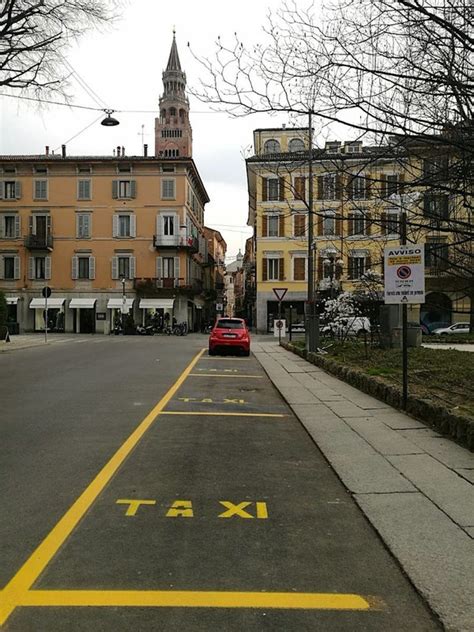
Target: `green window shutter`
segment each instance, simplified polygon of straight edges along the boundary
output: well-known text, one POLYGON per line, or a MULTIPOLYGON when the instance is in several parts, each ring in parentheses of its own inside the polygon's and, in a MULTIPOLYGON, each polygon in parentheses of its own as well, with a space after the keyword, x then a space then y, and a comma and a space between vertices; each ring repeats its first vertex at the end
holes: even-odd
POLYGON ((136 273, 136 258, 132 255, 129 259, 129 279, 135 279, 136 273))
POLYGON ((112 263, 112 270, 111 275, 112 273, 112 279, 114 280, 118 279, 118 257, 113 255, 111 265, 112 263))
POLYGON ((31 280, 35 278, 35 258, 33 257, 29 257, 28 264, 28 278, 31 280))
POLYGON ((95 257, 91 256, 89 258, 89 279, 94 280, 95 278, 95 257))
POLYGON ((51 270, 52 266, 51 263, 51 256, 46 256, 45 259, 45 278, 49 280, 50 278, 51 280, 51 270))
POLYGON ((156 269, 157 287, 161 288, 163 286, 162 275, 163 266, 162 263, 162 257, 157 257, 156 260, 156 269))
POLYGON ((14 258, 14 277, 17 281, 21 278, 21 260, 20 256, 16 255, 14 258))
POLYGON ((118 197, 118 182, 117 180, 113 180, 112 183, 112 198, 117 199, 118 197))
POLYGON ((77 256, 73 256, 72 259, 72 266, 71 277, 74 281, 75 280, 78 278, 78 258, 77 256))
POLYGON ((20 181, 15 181, 15 195, 16 199, 20 199, 22 196, 22 186, 20 181))
POLYGON ((130 183, 131 198, 136 198, 136 190, 137 192, 136 180, 131 180, 130 183))

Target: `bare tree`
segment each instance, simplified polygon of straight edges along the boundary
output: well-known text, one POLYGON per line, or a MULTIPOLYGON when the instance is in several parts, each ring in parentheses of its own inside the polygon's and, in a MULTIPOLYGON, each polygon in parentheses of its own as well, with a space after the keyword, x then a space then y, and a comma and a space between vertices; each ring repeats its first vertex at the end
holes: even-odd
POLYGON ((0 5, 0 85, 14 91, 30 89, 38 93, 47 91, 64 94, 68 70, 64 67, 62 54, 70 43, 79 37, 92 27, 106 27, 116 18, 115 11, 112 7, 118 5, 107 0, 1 0, 0 5))

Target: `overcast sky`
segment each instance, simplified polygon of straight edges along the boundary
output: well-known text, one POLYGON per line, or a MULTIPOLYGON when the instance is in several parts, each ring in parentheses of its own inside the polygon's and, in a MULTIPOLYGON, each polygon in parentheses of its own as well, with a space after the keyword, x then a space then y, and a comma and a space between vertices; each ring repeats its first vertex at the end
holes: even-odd
MULTIPOLYGON (((108 33, 92 31, 70 50, 67 59, 75 72, 100 98, 98 104, 82 86, 75 75, 71 76, 70 94, 72 103, 94 107, 108 107, 116 110, 120 125, 109 129, 100 125, 101 115, 97 112, 50 105, 38 111, 33 103, 0 96, 1 118, 0 154, 44 154, 46 144, 58 151, 64 142, 69 155, 110 155, 117 145, 124 146, 128 155, 142 155, 142 125, 145 141, 154 152, 154 118, 158 111, 158 100, 163 90, 162 73, 166 66, 175 29, 181 64, 187 76, 188 85, 197 84, 200 68, 186 46, 189 41, 195 53, 204 56, 211 53, 218 34, 229 41, 235 32, 247 42, 261 41, 262 29, 268 10, 279 6, 279 0, 240 0, 236 2, 225 2, 221 0, 182 0, 178 3, 167 3, 154 0, 129 0, 121 19, 108 33)), ((205 224, 221 231, 228 245, 228 261, 234 258, 239 248, 244 249, 245 240, 252 232, 246 225, 248 205, 245 169, 243 153, 252 143, 252 130, 259 127, 275 127, 287 122, 281 117, 254 116, 235 120, 224 114, 211 113, 207 106, 191 98, 191 123, 193 130, 193 156, 211 200, 206 207, 205 224)))

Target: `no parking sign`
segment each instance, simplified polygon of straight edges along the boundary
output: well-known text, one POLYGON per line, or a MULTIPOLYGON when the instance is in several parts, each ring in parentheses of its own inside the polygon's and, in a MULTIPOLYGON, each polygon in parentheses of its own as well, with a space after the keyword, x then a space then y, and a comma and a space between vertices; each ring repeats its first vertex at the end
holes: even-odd
POLYGON ((406 304, 410 303, 419 304, 424 303, 425 299, 424 250, 423 246, 417 245, 402 245, 395 247, 386 247, 384 253, 384 300, 386 304, 406 304))

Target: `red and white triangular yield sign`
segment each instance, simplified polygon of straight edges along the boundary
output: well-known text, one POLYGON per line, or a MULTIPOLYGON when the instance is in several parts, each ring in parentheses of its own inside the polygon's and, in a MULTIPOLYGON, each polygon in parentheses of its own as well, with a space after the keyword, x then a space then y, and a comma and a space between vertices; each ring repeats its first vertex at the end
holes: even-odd
POLYGON ((273 288, 273 291, 277 298, 277 300, 281 302, 286 294, 288 289, 289 288, 273 288))

